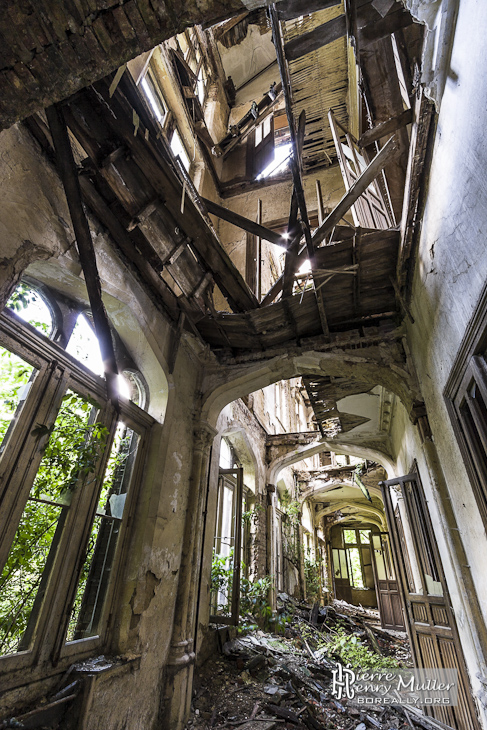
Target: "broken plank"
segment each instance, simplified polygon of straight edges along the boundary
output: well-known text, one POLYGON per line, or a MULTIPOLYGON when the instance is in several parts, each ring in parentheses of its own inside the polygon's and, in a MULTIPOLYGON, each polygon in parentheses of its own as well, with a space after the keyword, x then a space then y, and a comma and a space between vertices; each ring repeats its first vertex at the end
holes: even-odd
POLYGON ((254 235, 287 250, 289 245, 281 235, 270 230, 259 224, 212 201, 202 197, 201 200, 210 213, 254 235))
POLYGON ((363 148, 379 140, 385 136, 393 133, 399 129, 411 123, 413 119, 412 109, 410 108, 405 110, 400 114, 385 121, 379 124, 363 133, 358 141, 359 147, 363 148))
MULTIPOLYGON (((298 200, 295 187, 293 189, 288 226, 288 235, 293 239, 288 249, 285 259, 285 263, 283 275, 283 284, 282 289, 283 293, 283 297, 291 296, 294 282, 294 276, 297 266, 297 258, 299 251, 299 237, 295 237, 297 223, 298 205, 298 200)), ((305 109, 301 111, 298 123, 298 129, 296 139, 296 147, 298 158, 298 164, 300 164, 305 133, 306 119, 305 109)))
POLYGON ((346 35, 347 31, 347 22, 346 15, 342 14, 310 31, 299 36, 284 44, 284 53, 287 60, 292 61, 312 52, 346 35))
POLYGON ((312 239, 314 247, 317 247, 325 238, 330 233, 333 228, 349 210, 356 200, 360 197, 389 161, 391 161, 398 151, 398 142, 394 135, 385 145, 353 184, 340 201, 326 218, 321 226, 318 227, 313 234, 312 239))
POLYGON ((402 9, 401 10, 391 13, 380 19, 369 23, 365 26, 358 30, 359 44, 364 46, 379 40, 403 28, 407 27, 413 23, 413 19, 409 11, 402 9))

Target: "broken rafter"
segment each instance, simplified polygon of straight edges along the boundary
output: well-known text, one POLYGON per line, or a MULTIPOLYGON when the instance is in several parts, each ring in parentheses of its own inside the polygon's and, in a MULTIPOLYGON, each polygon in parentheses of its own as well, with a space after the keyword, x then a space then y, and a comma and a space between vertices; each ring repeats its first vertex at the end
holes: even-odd
POLYGON ((282 88, 280 83, 273 87, 265 94, 263 99, 256 105, 256 117, 250 110, 246 113, 223 139, 216 145, 212 149, 213 154, 218 157, 222 156, 224 157, 251 133, 255 128, 267 115, 272 108, 279 100, 282 88))
POLYGON ((287 42, 284 46, 284 53, 288 61, 293 61, 322 47, 346 35, 347 31, 347 19, 345 14, 342 14, 308 32, 301 35, 287 42))
POLYGON ((405 110, 400 114, 381 123, 363 133, 358 141, 359 147, 364 148, 379 140, 383 137, 394 132, 403 127, 411 123, 413 119, 412 109, 410 108, 405 110))
MULTIPOLYGON (((284 96, 286 112, 290 131, 292 148, 291 167, 295 192, 303 226, 306 245, 312 269, 314 265, 314 250, 305 198, 300 163, 301 165, 299 145, 296 131, 291 99, 291 89, 287 64, 284 54, 282 33, 276 9, 276 4, 271 4, 269 8, 273 37, 284 96)), ((325 337, 329 337, 329 331, 322 293, 318 292, 316 297, 321 324, 325 337)))
POLYGON ((241 215, 221 206, 216 203, 205 198, 200 198, 207 209, 209 213, 214 215, 250 233, 284 249, 288 250, 289 246, 285 239, 279 234, 241 215))
POLYGON ((313 234, 312 238, 313 246, 316 247, 320 244, 348 211, 351 207, 383 169, 388 162, 390 162, 397 153, 399 148, 395 135, 385 145, 357 179, 340 201, 313 234))
MULTIPOLYGON (((296 232, 298 209, 298 203, 295 187, 293 189, 288 226, 288 236, 292 239, 286 255, 282 284, 283 298, 292 295, 293 283, 293 276, 296 270, 300 243, 300 236, 295 236, 296 232)), ((297 145, 297 153, 300 160, 304 141, 306 121, 306 113, 303 109, 298 120, 297 145)))
POLYGON ((358 29, 358 33, 360 46, 365 46, 398 31, 403 28, 407 27, 413 23, 413 19, 410 12, 401 6, 399 10, 394 11, 379 19, 375 19, 363 27, 358 29))
POLYGON ((45 110, 55 148, 58 170, 62 181, 75 234, 79 257, 84 276, 96 333, 103 362, 108 396, 114 407, 118 409, 117 367, 110 325, 102 298, 102 291, 90 228, 83 208, 80 184, 65 120, 60 105, 53 105, 45 110))

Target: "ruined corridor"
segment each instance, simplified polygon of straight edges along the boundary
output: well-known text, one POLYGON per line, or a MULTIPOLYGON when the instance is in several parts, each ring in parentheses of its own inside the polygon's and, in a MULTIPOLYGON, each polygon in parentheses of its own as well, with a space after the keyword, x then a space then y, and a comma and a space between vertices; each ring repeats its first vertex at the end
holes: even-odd
POLYGON ((484 240, 487 224, 486 151, 482 142, 487 118, 487 12, 483 0, 203 0, 197 3, 153 0, 4 0, 0 26, 0 537, 0 726, 62 730, 181 730, 188 728, 388 730, 399 728, 487 730, 487 260, 484 240), (366 710, 354 703, 349 683, 365 670, 403 671, 402 680, 452 685, 449 696, 383 703, 366 710))

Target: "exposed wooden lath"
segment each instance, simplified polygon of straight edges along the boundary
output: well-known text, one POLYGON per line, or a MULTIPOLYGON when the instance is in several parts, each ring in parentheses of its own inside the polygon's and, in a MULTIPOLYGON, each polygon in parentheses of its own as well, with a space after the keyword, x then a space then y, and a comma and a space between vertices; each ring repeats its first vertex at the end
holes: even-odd
MULTIPOLYGON (((303 165, 305 171, 336 160, 336 153, 327 117, 328 110, 332 108, 338 121, 348 127, 347 93, 348 88, 347 41, 345 37, 339 39, 289 63, 290 80, 293 93, 293 108, 296 119, 304 108, 307 116, 306 135, 303 152, 303 165)), ((287 42, 317 27, 342 14, 344 9, 342 4, 283 23, 284 38, 287 42)))

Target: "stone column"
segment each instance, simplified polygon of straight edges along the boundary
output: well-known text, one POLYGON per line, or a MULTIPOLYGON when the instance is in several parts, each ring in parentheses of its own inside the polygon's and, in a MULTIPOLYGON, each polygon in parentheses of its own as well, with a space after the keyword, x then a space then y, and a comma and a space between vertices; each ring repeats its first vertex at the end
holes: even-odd
POLYGON ((201 565, 202 538, 205 518, 203 514, 208 480, 208 473, 212 442, 217 432, 208 423, 200 423, 194 431, 194 446, 181 560, 177 593, 174 625, 165 678, 165 718, 167 730, 180 730, 186 720, 190 709, 194 659, 194 633, 196 626, 196 611, 201 565))

